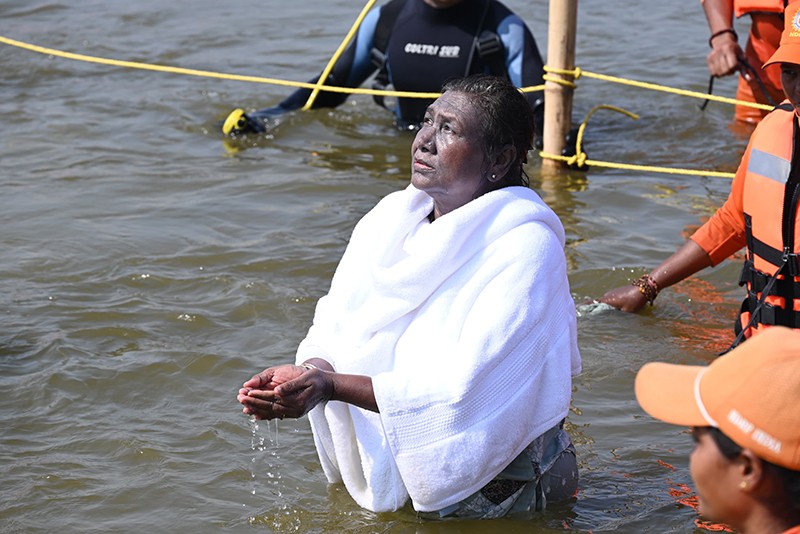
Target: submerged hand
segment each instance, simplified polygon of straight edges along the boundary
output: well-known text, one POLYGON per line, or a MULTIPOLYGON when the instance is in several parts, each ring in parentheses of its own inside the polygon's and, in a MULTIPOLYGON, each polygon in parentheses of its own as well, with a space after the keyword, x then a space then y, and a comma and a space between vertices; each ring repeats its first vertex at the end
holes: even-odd
POLYGON ((610 305, 622 311, 629 312, 636 312, 643 308, 647 301, 637 286, 628 285, 613 289, 604 294, 599 301, 610 305))
POLYGON ((268 123, 272 119, 276 119, 287 112, 288 110, 279 105, 272 107, 248 113, 239 108, 232 111, 225 120, 222 126, 222 130, 225 135, 229 135, 235 137, 253 133, 257 134, 266 132, 268 123))

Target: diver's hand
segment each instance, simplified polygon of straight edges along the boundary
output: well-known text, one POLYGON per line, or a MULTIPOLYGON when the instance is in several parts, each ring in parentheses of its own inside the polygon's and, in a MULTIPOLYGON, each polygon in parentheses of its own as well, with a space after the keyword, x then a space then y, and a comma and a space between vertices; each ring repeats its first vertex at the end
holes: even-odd
POLYGON ((265 133, 267 129, 266 125, 269 120, 276 118, 286 113, 288 110, 279 105, 248 113, 245 113, 241 108, 237 108, 230 113, 222 125, 222 130, 225 135, 229 135, 235 137, 240 135, 265 133))

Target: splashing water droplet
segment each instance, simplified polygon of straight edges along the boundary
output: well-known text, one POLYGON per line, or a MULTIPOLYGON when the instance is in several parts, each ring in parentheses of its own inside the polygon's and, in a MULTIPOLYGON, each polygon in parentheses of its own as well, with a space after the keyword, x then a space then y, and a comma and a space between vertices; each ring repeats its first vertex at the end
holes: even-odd
POLYGON ((251 431, 251 442, 250 446, 253 453, 251 460, 251 473, 252 486, 249 494, 255 495, 259 489, 259 483, 256 476, 257 472, 264 473, 266 477, 265 483, 272 487, 267 488, 273 495, 282 496, 279 486, 282 476, 279 471, 280 461, 278 453, 278 420, 274 421, 274 431, 269 421, 266 426, 266 436, 261 435, 259 421, 252 415, 249 419, 251 431), (257 467, 265 458, 267 465, 261 468, 257 467), (259 454, 268 451, 267 455, 259 454))

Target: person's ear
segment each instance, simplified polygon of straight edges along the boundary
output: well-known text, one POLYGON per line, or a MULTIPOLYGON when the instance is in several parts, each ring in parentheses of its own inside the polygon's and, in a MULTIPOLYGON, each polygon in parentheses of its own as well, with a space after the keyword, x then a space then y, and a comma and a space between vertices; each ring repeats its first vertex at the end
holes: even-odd
POLYGON ((744 448, 736 460, 738 475, 740 480, 739 485, 740 491, 750 493, 758 489, 764 483, 766 465, 762 459, 756 455, 750 449, 744 448))
POLYGON ((510 144, 506 144, 493 155, 490 176, 490 181, 497 181, 502 179, 506 176, 515 160, 516 160, 516 148, 510 144))

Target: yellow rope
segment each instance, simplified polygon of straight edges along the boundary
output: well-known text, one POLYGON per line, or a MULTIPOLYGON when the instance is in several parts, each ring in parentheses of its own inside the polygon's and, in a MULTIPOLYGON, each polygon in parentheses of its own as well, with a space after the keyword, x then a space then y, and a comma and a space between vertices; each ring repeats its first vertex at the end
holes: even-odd
POLYGON ((639 119, 638 115, 618 107, 604 104, 596 106, 589 111, 579 127, 576 142, 576 155, 578 158, 578 165, 579 167, 583 165, 580 160, 586 161, 586 155, 582 150, 582 142, 585 129, 591 116, 597 111, 601 109, 607 109, 624 114, 635 120, 639 119))
MULTIPOLYGON (((310 83, 263 77, 221 73, 217 72, 145 63, 112 59, 73 53, 40 46, 0 36, 0 43, 47 55, 91 63, 108 65, 129 68, 220 79, 260 83, 299 88, 315 89, 318 85, 310 83)), ((437 98, 441 93, 437 92, 425 93, 357 88, 348 88, 333 86, 323 86, 326 91, 351 94, 374 95, 379 95, 412 98, 437 98)))
MULTIPOLYGON (((268 84, 298 88, 321 89, 331 92, 366 95, 378 95, 408 98, 437 98, 442 93, 436 92, 415 92, 329 86, 319 83, 315 84, 264 77, 221 73, 210 71, 105 58, 62 51, 44 47, 0 36, 0 43, 47 55, 80 61, 129 68, 220 79, 268 84)), ((629 85, 733 104, 745 105, 761 109, 770 110, 771 106, 743 101, 709 94, 682 90, 645 82, 640 82, 583 71, 579 68, 572 70, 562 70, 544 66, 545 71, 560 74, 572 75, 577 80, 583 75, 611 82, 629 85)), ((532 92, 544 90, 544 85, 538 85, 521 88, 522 92, 532 92)), ((575 87, 572 82, 548 76, 546 80, 575 87)))
POLYGON ((324 81, 327 80, 328 76, 341 55, 352 38, 360 26, 363 20, 376 0, 368 0, 361 12, 343 40, 334 54, 329 61, 319 78, 311 94, 302 109, 304 111, 311 109, 314 102, 320 90, 324 85, 324 81))
POLYGON ((617 83, 647 89, 660 91, 707 100, 705 99, 726 103, 751 107, 766 110, 772 110, 774 106, 745 101, 694 91, 673 88, 648 82, 644 82, 584 71, 579 68, 572 70, 557 69, 545 66, 545 71, 566 75, 573 75, 576 80, 582 76, 593 78, 613 83, 617 83))
POLYGON ((544 90, 545 86, 544 84, 540 84, 542 85, 531 86, 520 88, 519 90, 524 93, 531 92, 541 91, 544 90))
MULTIPOLYGON (((442 93, 436 92, 415 92, 342 87, 325 85, 320 81, 325 79, 370 8, 376 0, 368 0, 367 4, 321 76, 316 84, 264 77, 228 74, 210 71, 104 58, 56 50, 0 36, 0 43, 46 55, 86 62, 129 68, 220 79, 268 84, 291 87, 312 89, 312 94, 303 110, 310 106, 320 90, 339 93, 369 95, 379 95, 406 98, 437 98, 442 93)), ((570 157, 543 152, 539 152, 540 157, 565 162, 569 165, 583 166, 588 165, 600 167, 675 174, 732 178, 734 173, 670 168, 608 162, 589 159, 581 149, 583 134, 589 118, 597 109, 611 109, 635 118, 639 118, 628 111, 606 105, 600 105, 591 110, 579 128, 576 144, 577 154, 570 157)), ((772 106, 743 101, 699 92, 672 88, 666 86, 584 71, 578 67, 572 70, 558 69, 545 66, 545 71, 557 74, 573 76, 576 81, 582 76, 647 89, 767 110, 771 110, 772 106)), ((576 88, 572 81, 545 75, 545 80, 576 88)), ((545 85, 538 85, 520 88, 521 92, 533 92, 543 90, 545 85)))
MULTIPOLYGON (((576 88, 578 86, 574 82, 560 78, 557 78, 546 74, 542 76, 543 80, 552 82, 568 87, 572 88, 576 88)), ((547 70, 546 66, 544 70, 547 70)))
POLYGON ((552 72, 558 74, 565 75, 569 75, 573 76, 576 81, 582 76, 583 72, 581 68, 576 66, 574 69, 560 69, 546 65, 543 67, 546 72, 552 72))
POLYGON ((541 151, 538 156, 547 159, 551 159, 564 162, 570 165, 580 164, 581 165, 639 171, 681 175, 705 176, 725 178, 733 178, 734 173, 724 172, 686 169, 640 165, 618 163, 593 160, 587 158, 585 153, 568 157, 566 156, 548 153, 541 151))
POLYGON ((588 113, 579 127, 576 142, 576 154, 572 156, 565 156, 548 153, 543 151, 539 152, 540 157, 564 162, 570 166, 582 167, 586 165, 600 167, 672 174, 732 178, 735 174, 726 172, 694 170, 616 163, 589 159, 586 153, 582 149, 583 136, 589 120, 594 113, 602 108, 622 113, 635 120, 639 119, 638 115, 624 109, 614 106, 603 104, 594 107, 588 113))

